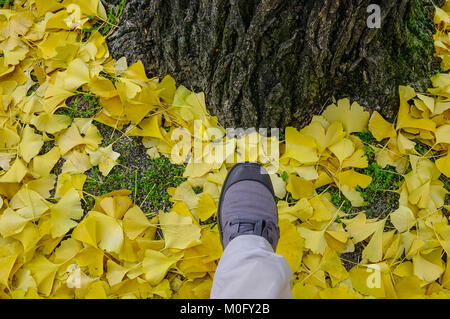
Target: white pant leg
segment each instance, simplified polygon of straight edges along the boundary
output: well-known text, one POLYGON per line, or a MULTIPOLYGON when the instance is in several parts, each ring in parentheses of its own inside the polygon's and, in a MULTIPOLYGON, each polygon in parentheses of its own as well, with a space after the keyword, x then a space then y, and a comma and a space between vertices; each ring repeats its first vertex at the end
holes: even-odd
POLYGON ((241 235, 230 241, 223 254, 215 273, 212 289, 210 297, 214 299, 285 299, 292 298, 291 287, 292 275, 292 271, 285 258, 274 253, 273 248, 265 238, 255 235, 241 235))

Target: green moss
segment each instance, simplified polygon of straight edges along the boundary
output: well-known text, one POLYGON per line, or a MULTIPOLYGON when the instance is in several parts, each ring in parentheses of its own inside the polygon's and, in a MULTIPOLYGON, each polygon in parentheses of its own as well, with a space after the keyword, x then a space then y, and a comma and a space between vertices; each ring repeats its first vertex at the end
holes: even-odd
POLYGON ((287 183, 288 174, 287 171, 283 171, 281 175, 282 180, 287 183))
MULTIPOLYGON (((156 159, 147 158, 145 167, 126 167, 122 165, 115 166, 108 176, 102 176, 97 166, 93 168, 87 173, 88 177, 85 184, 84 189, 87 193, 97 196, 100 196, 113 191, 122 189, 126 189, 132 192, 131 197, 134 203, 138 205, 147 212, 155 212, 161 209, 166 210, 172 206, 167 192, 167 188, 172 187, 176 187, 184 181, 183 175, 184 171, 184 166, 172 165, 167 157, 161 157, 156 159)), ((93 201, 86 203, 86 210, 92 209, 93 201)))
POLYGON ((316 191, 320 194, 324 192, 328 192, 331 196, 331 202, 334 206, 339 207, 343 211, 347 213, 351 212, 352 206, 352 205, 350 201, 346 198, 345 197, 336 186, 321 186, 323 187, 317 189, 316 191))
POLYGON ((199 194, 203 192, 203 187, 199 186, 195 186, 194 188, 193 186, 193 191, 197 194, 199 194))
POLYGON ((369 165, 369 168, 364 169, 362 173, 372 177, 372 182, 368 187, 364 189, 358 188, 361 194, 365 201, 365 206, 370 206, 387 191, 392 190, 396 190, 399 188, 401 180, 403 179, 402 175, 396 173, 395 168, 388 165, 384 169, 376 163, 374 162, 369 165))
POLYGON ((91 27, 82 29, 83 33, 83 37, 82 40, 85 41, 88 39, 93 31, 98 30, 102 35, 107 36, 118 24, 121 16, 123 12, 126 0, 121 0, 117 6, 109 5, 107 11, 107 21, 100 21, 94 16, 88 16, 89 19, 94 23, 91 27))
POLYGON ((0 7, 2 8, 7 5, 9 4, 13 4, 14 2, 14 0, 0 0, 0 7))
POLYGON ((71 119, 78 118, 90 118, 95 116, 98 111, 102 108, 99 102, 99 98, 91 93, 87 92, 85 93, 79 93, 70 98, 66 102, 66 107, 61 108, 57 110, 56 114, 68 115, 71 119))
POLYGON ((370 131, 365 130, 361 132, 355 132, 352 134, 358 137, 359 137, 364 144, 375 145, 377 144, 377 141, 370 131))
POLYGON ((358 137, 359 137, 364 144, 364 150, 369 162, 373 162, 375 159, 375 153, 371 146, 371 145, 376 146, 378 142, 372 134, 372 133, 366 130, 365 131, 352 133, 354 135, 358 137))

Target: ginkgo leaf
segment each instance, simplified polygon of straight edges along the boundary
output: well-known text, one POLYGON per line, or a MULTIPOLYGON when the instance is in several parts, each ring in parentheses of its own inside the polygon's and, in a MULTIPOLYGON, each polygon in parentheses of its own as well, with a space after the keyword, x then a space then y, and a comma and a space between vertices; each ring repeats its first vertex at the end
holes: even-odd
POLYGON ((84 144, 84 140, 80 133, 78 127, 74 124, 71 126, 60 135, 57 137, 56 142, 60 149, 62 155, 64 155, 68 152, 75 147, 79 145, 84 144))
POLYGON ((376 110, 372 115, 368 124, 368 127, 370 131, 377 140, 378 141, 380 141, 386 138, 396 137, 396 131, 391 123, 387 122, 376 110))
POLYGON ((450 144, 450 124, 445 124, 447 125, 443 125, 437 128, 436 133, 436 144, 443 143, 450 144))
POLYGON ((349 99, 342 99, 337 102, 337 105, 333 104, 327 107, 327 109, 321 114, 331 123, 337 121, 342 123, 345 130, 349 133, 356 132, 360 132, 365 130, 369 121, 370 113, 365 111, 359 104, 355 102, 351 105, 349 99))
POLYGON ((69 127, 72 121, 69 116, 63 115, 58 115, 54 114, 42 113, 41 115, 32 118, 30 123, 36 127, 39 131, 43 131, 52 134, 59 132, 69 127))
POLYGON ((28 170, 26 166, 22 160, 20 159, 16 159, 14 163, 12 164, 10 168, 5 174, 0 177, 0 183, 20 183, 28 172, 28 170))
POLYGON ((100 171, 102 175, 107 176, 116 165, 119 164, 115 161, 122 155, 119 153, 114 151, 111 144, 106 147, 101 147, 94 151, 86 150, 90 157, 90 161, 93 166, 98 165, 100 171))
POLYGON ((202 193, 198 202, 197 211, 197 215, 200 220, 204 221, 208 219, 215 214, 217 208, 215 202, 209 193, 203 192, 205 193, 202 193))
POLYGON ((5 256, 0 258, 0 284, 5 285, 3 286, 9 287, 9 280, 10 274, 17 258, 17 255, 11 255, 9 256, 5 256))
POLYGON ((301 264, 303 252, 303 239, 300 235, 295 226, 285 219, 281 219, 279 222, 280 232, 280 239, 277 245, 276 253, 283 256, 289 264, 291 268, 294 272, 298 270, 301 264))
POLYGON ((169 213, 164 213, 160 215, 160 223, 162 231, 164 235, 165 243, 165 248, 176 249, 178 250, 183 249, 197 245, 200 243, 200 227, 193 223, 192 217, 185 217, 180 215, 175 212, 171 212, 169 213))
POLYGON ((99 202, 100 206, 106 214, 117 219, 121 219, 124 215, 133 205, 132 201, 129 197, 124 195, 122 196, 107 196, 103 198, 99 202))
POLYGON ((395 228, 400 232, 408 231, 415 223, 416 219, 413 213, 409 207, 405 206, 400 206, 398 209, 390 214, 391 221, 395 228))
POLYGON ((32 158, 39 154, 41 148, 44 144, 44 142, 41 135, 35 133, 33 128, 27 125, 23 130, 22 137, 21 141, 19 145, 20 153, 23 158, 28 164, 32 158))
POLYGON ((7 208, 0 216, 0 233, 3 237, 7 237, 21 232, 24 228, 26 224, 31 220, 23 217, 16 212, 10 208, 7 208))
POLYGON ((126 212, 123 218, 123 228, 126 235, 132 240, 133 240, 145 231, 147 228, 153 226, 148 219, 139 207, 135 205, 126 212))
POLYGON ((49 296, 51 292, 54 283, 54 279, 59 266, 51 262, 46 258, 42 255, 38 255, 28 264, 28 268, 29 268, 33 277, 36 281, 39 293, 43 294, 45 296, 49 296))
POLYGON ((365 258, 371 262, 381 262, 383 255, 383 232, 386 219, 375 223, 377 227, 370 240, 366 247, 363 249, 362 257, 365 258))
POLYGON ((447 154, 447 155, 436 160, 436 166, 442 174, 446 175, 444 176, 450 177, 450 153, 447 154))
POLYGON ((305 247, 309 249, 313 252, 317 254, 323 254, 327 246, 327 244, 324 235, 324 231, 319 231, 311 230, 305 227, 302 227, 302 226, 297 229, 301 236, 304 238, 305 242, 305 247))
POLYGON ((77 224, 76 220, 80 220, 83 215, 83 210, 81 207, 80 197, 78 193, 74 188, 67 193, 59 200, 57 204, 51 207, 51 222, 52 224, 51 235, 55 238, 63 235, 76 226, 77 224))
POLYGON ((311 137, 315 139, 318 147, 319 153, 321 153, 328 147, 339 142, 343 138, 344 138, 346 134, 343 129, 342 123, 338 122, 334 122, 328 127, 326 131, 322 124, 314 120, 311 124, 301 130, 300 133, 311 137))
POLYGON ((123 230, 120 224, 116 219, 112 217, 92 210, 89 214, 91 218, 95 219, 96 231, 96 238, 98 242, 98 247, 108 252, 113 252, 119 254, 121 251, 123 246, 124 238, 123 230))
POLYGON ((294 199, 298 199, 312 196, 314 193, 313 187, 313 183, 295 175, 290 175, 289 178, 289 182, 286 187, 286 190, 291 193, 291 194, 294 199))
POLYGON ((372 177, 367 175, 362 174, 357 172, 352 169, 338 173, 337 176, 337 180, 339 185, 346 185, 353 189, 357 187, 358 186, 364 189, 368 187, 372 181, 372 177))
POLYGON ((443 264, 440 255, 439 249, 435 249, 434 251, 424 256, 418 254, 413 257, 413 264, 414 274, 419 278, 427 282, 431 282, 439 278, 444 271, 443 264))
POLYGON ((352 141, 346 138, 344 138, 337 143, 329 147, 330 151, 333 152, 341 163, 346 159, 350 157, 354 152, 355 150, 354 145, 352 141))
POLYGON ((297 161, 302 164, 312 164, 317 162, 318 158, 316 150, 316 144, 315 140, 311 137, 300 134, 295 128, 291 127, 287 127, 285 131, 286 145, 286 151, 281 158, 291 158, 297 161))
POLYGON ((144 272, 145 279, 152 285, 156 285, 161 282, 169 270, 178 260, 177 258, 172 258, 167 256, 160 252, 152 250, 146 250, 144 259, 142 265, 144 272))

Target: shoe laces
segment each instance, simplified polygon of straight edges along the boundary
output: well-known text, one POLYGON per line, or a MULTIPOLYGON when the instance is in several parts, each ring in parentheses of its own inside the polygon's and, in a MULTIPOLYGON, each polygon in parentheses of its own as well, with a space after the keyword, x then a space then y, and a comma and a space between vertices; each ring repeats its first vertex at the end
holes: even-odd
POLYGON ((237 232, 233 233, 230 237, 230 241, 236 237, 242 235, 246 235, 251 234, 261 236, 267 239, 271 245, 273 244, 271 236, 270 237, 269 232, 272 232, 276 230, 276 226, 273 222, 264 220, 255 220, 238 218, 229 222, 229 226, 233 226, 237 225, 237 232))

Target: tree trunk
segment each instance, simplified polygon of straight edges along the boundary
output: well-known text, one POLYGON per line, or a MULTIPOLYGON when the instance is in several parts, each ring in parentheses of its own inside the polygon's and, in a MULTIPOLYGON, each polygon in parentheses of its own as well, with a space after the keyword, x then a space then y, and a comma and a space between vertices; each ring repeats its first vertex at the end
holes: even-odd
MULTIPOLYGON (((434 26, 432 22, 433 6, 432 0, 204 0, 127 0, 119 28, 109 39, 110 50, 115 58, 126 56, 129 64, 141 59, 150 75, 162 77, 169 74, 175 78, 177 83, 206 94, 208 107, 225 127, 283 127, 290 125, 301 127, 308 123, 312 115, 317 114, 335 98, 348 97, 373 110, 377 110, 391 121, 395 118, 398 103, 397 90, 399 84, 409 84, 422 91, 429 87, 429 77, 439 64, 433 59, 434 47, 432 37, 434 26), (368 7, 370 3, 380 4, 382 19, 381 29, 371 29, 367 27, 368 7)), ((112 4, 118 0, 108 0, 112 4)))

